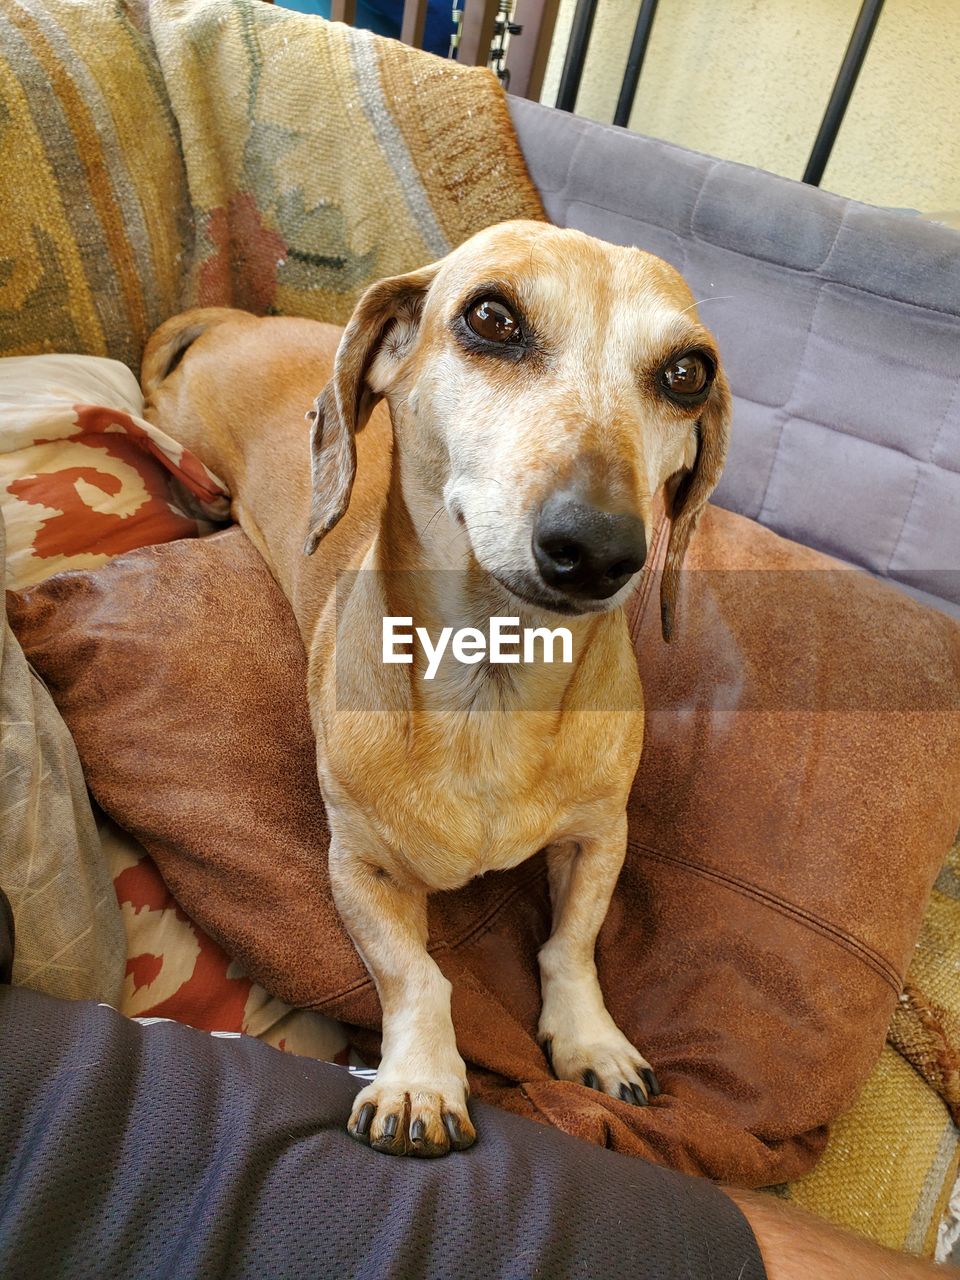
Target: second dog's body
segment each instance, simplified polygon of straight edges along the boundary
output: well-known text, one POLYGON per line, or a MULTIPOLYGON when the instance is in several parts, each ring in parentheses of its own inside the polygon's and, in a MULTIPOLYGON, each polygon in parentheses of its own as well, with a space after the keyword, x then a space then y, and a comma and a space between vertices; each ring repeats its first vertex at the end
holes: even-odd
POLYGON ((509 224, 482 234, 433 268, 372 286, 342 337, 327 326, 218 310, 189 313, 160 328, 143 362, 150 416, 200 455, 228 483, 236 514, 293 606, 308 654, 308 694, 317 740, 318 773, 331 827, 330 875, 339 911, 377 985, 383 1010, 383 1057, 376 1081, 358 1095, 349 1123, 352 1133, 384 1151, 435 1154, 473 1142, 464 1071, 450 1021, 450 987, 426 951, 426 896, 547 850, 555 928, 540 954, 544 1002, 539 1031, 557 1073, 641 1105, 658 1086, 649 1065, 618 1029, 604 1006, 593 961, 594 944, 626 851, 626 802, 642 743, 642 697, 622 607, 645 557, 654 495, 665 482, 674 525, 664 580, 665 631, 680 558, 724 456, 728 399, 709 336, 696 322, 683 282, 659 260, 536 224, 509 224), (568 626, 573 640, 571 663, 463 664, 447 653, 429 682, 417 654, 409 665, 383 664, 381 620, 405 615, 434 633, 444 626, 484 628, 490 616, 515 616, 522 626, 568 626), (303 411, 326 379, 309 439, 303 411))

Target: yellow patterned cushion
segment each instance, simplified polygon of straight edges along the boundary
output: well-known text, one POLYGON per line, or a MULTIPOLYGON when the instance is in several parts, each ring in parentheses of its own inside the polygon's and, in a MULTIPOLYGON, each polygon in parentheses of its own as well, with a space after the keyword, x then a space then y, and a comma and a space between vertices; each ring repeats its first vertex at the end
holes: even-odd
POLYGON ((887 1039, 942 1097, 956 1122, 960 1126, 960 840, 959 836, 934 886, 900 1002, 892 1021, 887 1039))
POLYGON ((960 839, 959 835, 934 886, 900 1002, 889 1028, 886 1048, 854 1108, 836 1123, 821 1163, 811 1175, 781 1190, 787 1198, 881 1243, 931 1257, 935 1251, 938 1224, 960 1173, 960 980, 960 839))
POLYGON ((145 37, 131 23, 128 7, 108 0, 25 0, 0 7, 0 190, 4 191, 0 233, 0 356, 59 351, 110 356, 137 368, 143 343, 154 327, 179 308, 183 261, 189 242, 185 174, 175 125, 162 79, 145 37))
POLYGON ((356 30, 250 0, 156 0, 144 7, 144 32, 131 22, 132 8, 107 0, 21 0, 0 10, 0 188, 6 194, 0 228, 0 355, 61 351, 113 356, 137 370, 145 337, 163 318, 192 305, 220 304, 344 323, 367 283, 435 260, 485 225, 516 217, 544 217, 512 129, 504 97, 492 72, 447 62, 356 30))
POLYGON ((813 1173, 783 1188, 785 1198, 881 1244, 926 1256, 933 1256, 938 1226, 960 1169, 960 1135, 943 1102, 888 1043, 853 1109, 835 1123, 825 1152, 813 1173))
POLYGON ((457 65, 358 30, 249 0, 151 0, 150 30, 180 129, 196 229, 186 294, 193 305, 232 304, 260 313, 278 312, 345 324, 363 288, 375 279, 413 269, 442 256, 482 227, 511 218, 543 218, 541 202, 528 177, 501 89, 491 71, 457 65))

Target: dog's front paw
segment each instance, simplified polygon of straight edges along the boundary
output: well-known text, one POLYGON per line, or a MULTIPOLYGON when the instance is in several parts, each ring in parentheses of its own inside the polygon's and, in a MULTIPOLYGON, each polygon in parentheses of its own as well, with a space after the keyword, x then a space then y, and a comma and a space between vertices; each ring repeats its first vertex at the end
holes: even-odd
POLYGON ((558 1027, 552 1027, 541 1021, 540 1042, 557 1078, 575 1081, 633 1105, 647 1106, 649 1097, 661 1094, 661 1086, 650 1064, 629 1041, 608 1015, 593 1027, 579 1022, 574 1032, 558 1027))
POLYGON ((378 1150, 389 1154, 428 1157, 442 1156, 451 1150, 464 1150, 474 1143, 477 1135, 467 1111, 467 1091, 464 1083, 456 1079, 439 1078, 435 1080, 407 1081, 394 1075, 384 1076, 381 1070, 374 1082, 357 1094, 347 1127, 352 1136, 378 1150))

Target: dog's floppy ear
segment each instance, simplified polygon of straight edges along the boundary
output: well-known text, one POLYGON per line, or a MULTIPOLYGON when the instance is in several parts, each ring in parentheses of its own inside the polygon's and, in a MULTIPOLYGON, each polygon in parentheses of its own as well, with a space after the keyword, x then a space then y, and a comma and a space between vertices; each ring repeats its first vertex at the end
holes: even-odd
POLYGON ((343 334, 336 355, 332 379, 315 401, 311 433, 312 497, 304 554, 311 555, 324 536, 336 525, 348 507, 356 470, 355 433, 362 429, 375 406, 389 387, 391 374, 408 353, 416 335, 426 292, 440 265, 435 263, 406 275, 384 279, 374 284, 362 295, 343 334), (377 367, 375 379, 371 380, 372 367, 382 350, 387 358, 387 368, 377 367))
POLYGON ((690 541, 709 498, 719 480, 727 454, 732 403, 728 383, 719 365, 713 385, 698 422, 696 452, 692 467, 681 469, 668 479, 665 486, 666 510, 671 524, 660 590, 662 635, 666 642, 672 639, 681 569, 690 541))

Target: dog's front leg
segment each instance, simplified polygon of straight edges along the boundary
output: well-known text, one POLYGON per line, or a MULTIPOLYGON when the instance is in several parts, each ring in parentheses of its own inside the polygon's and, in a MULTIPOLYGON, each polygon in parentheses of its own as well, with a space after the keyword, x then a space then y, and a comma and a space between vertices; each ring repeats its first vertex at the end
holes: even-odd
POLYGON ((660 1093, 660 1086, 650 1065, 622 1033, 607 1010, 599 984, 594 957, 597 934, 603 922, 625 856, 627 831, 625 814, 602 835, 576 843, 557 844, 547 849, 548 872, 553 913, 553 931, 539 953, 542 994, 539 1038, 558 1078, 575 1080, 633 1104, 646 1105, 648 1095, 660 1093))
POLYGON ((375 1081, 358 1093, 347 1125, 350 1134, 377 1149, 394 1155, 437 1156, 472 1145, 476 1135, 467 1110, 468 1088, 464 1063, 458 1052, 450 1009, 451 986, 427 951, 426 890, 398 883, 371 853, 361 854, 335 835, 330 852, 330 874, 336 904, 359 953, 375 981, 382 1008, 382 1059, 375 1081))

